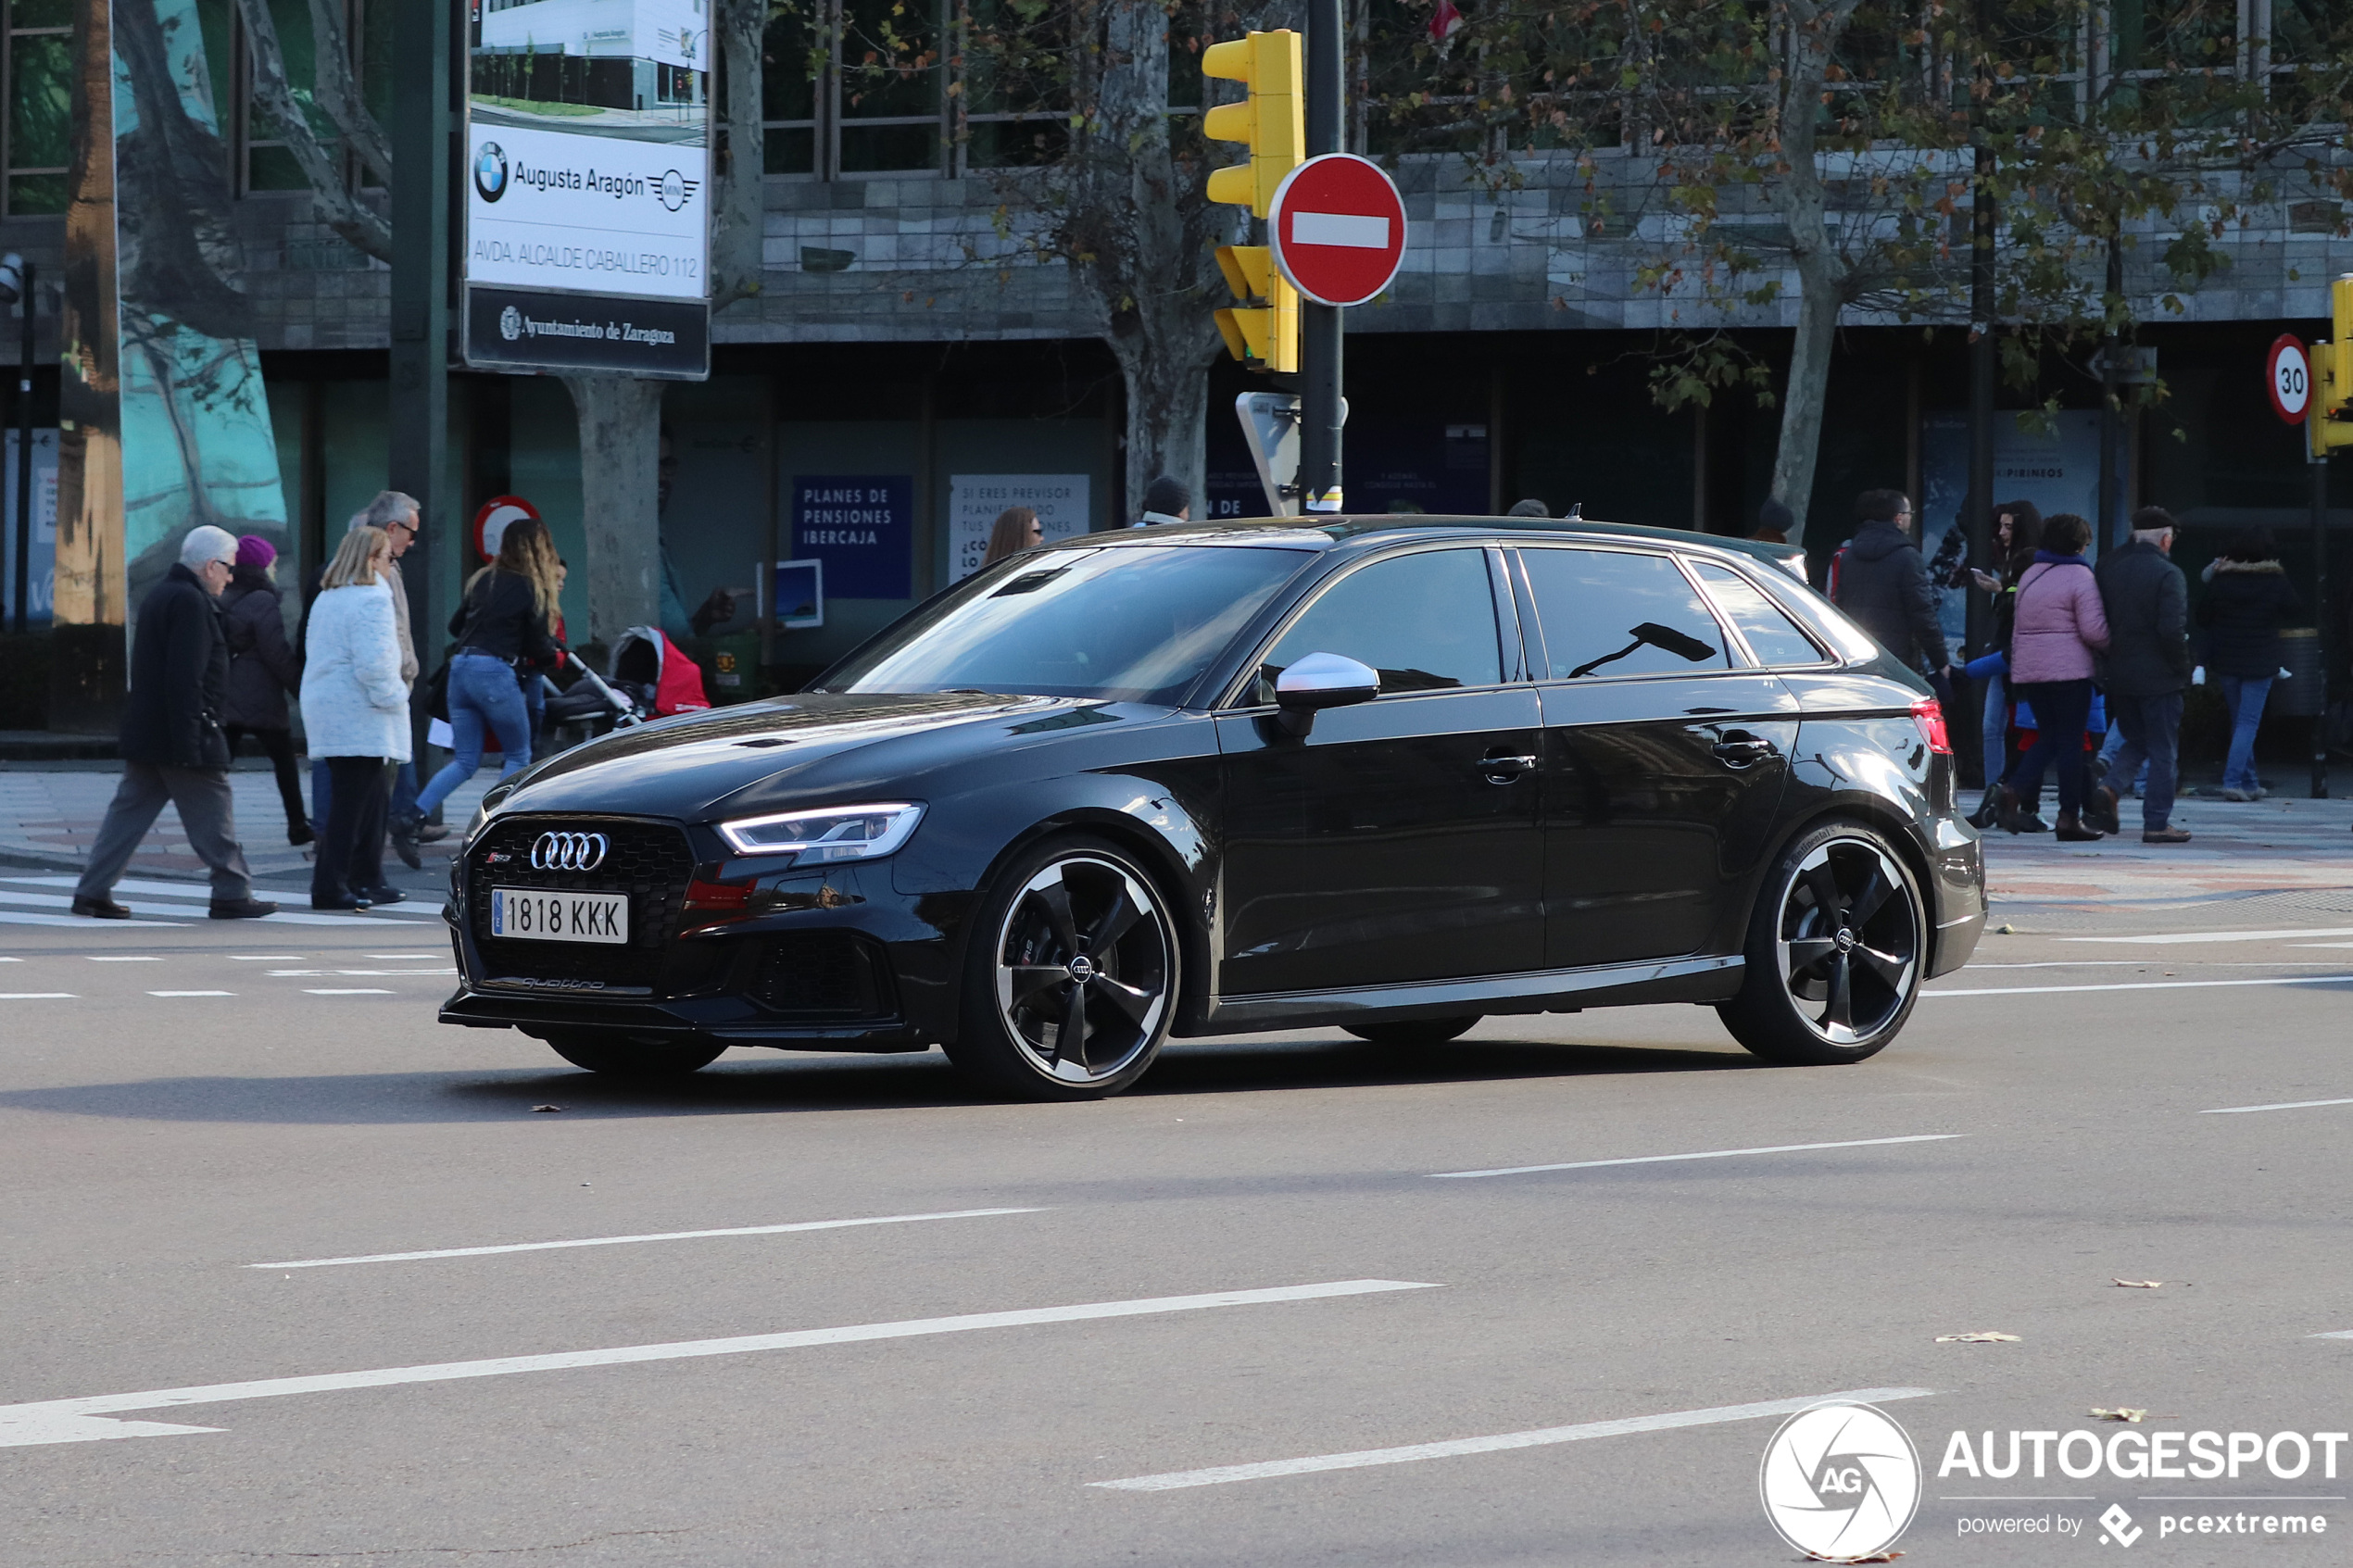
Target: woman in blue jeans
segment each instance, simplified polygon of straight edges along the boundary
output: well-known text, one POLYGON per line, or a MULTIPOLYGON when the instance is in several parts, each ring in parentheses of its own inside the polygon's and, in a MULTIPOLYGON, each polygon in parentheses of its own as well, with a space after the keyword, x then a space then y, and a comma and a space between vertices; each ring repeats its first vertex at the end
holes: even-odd
POLYGON ((532 753, 532 727, 520 676, 554 664, 561 651, 550 633, 557 612, 560 566, 543 522, 522 518, 507 526, 496 561, 472 577, 449 630, 458 640, 448 669, 447 703, 456 757, 421 790, 415 809, 392 823, 396 839, 414 834, 419 823, 478 770, 488 732, 496 733, 503 752, 502 778, 529 764, 532 753))

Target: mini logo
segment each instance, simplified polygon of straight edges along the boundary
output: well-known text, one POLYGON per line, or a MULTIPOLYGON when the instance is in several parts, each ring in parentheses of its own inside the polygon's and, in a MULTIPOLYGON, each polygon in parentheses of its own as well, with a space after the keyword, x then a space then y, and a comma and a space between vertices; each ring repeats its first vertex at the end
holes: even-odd
POLYGON ((2144 1529, 2134 1524, 2132 1516, 2119 1504, 2111 1504, 2097 1519, 2107 1532, 2100 1538, 2101 1544, 2117 1544, 2129 1548, 2145 1533, 2144 1529))
POLYGON ((498 328, 501 338, 510 343, 517 341, 522 334, 522 317, 517 307, 510 306, 503 308, 498 319, 498 328))
POLYGON ((609 839, 602 834, 550 831, 540 834, 534 843, 530 855, 530 864, 534 870, 583 872, 594 870, 600 865, 609 849, 609 839))
POLYGON ((654 193, 667 209, 674 212, 682 208, 694 194, 700 182, 686 179, 679 170, 673 169, 665 172, 653 185, 654 193))
POLYGON ((1875 1407, 1830 1403, 1808 1409, 1788 1419, 1769 1441, 1759 1471, 1760 1496, 1768 1519, 1782 1538, 1798 1550, 1820 1558, 1853 1559, 1879 1554, 1897 1540, 1911 1523, 1920 1499, 1922 1472, 1917 1452, 1905 1430, 1875 1407))
POLYGON ((507 158, 500 145, 494 142, 485 142, 480 147, 474 160, 472 174, 475 190, 485 203, 497 203, 508 189, 509 174, 507 158))

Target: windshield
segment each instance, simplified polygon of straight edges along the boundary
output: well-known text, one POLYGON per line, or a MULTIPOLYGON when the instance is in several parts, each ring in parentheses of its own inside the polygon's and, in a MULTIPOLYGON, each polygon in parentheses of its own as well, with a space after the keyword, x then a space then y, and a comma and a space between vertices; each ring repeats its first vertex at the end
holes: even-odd
POLYGON ((1010 572, 997 571, 888 632, 830 672, 820 689, 852 692, 934 692, 952 690, 1174 703, 1270 598, 1309 559, 1308 552, 1277 546, 1069 547, 1022 557, 1010 572))

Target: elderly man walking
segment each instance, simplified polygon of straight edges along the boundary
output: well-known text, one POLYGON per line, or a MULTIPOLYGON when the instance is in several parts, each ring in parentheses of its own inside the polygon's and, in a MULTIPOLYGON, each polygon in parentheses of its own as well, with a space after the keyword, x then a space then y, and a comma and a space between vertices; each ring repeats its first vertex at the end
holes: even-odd
POLYGON ((177 563, 141 605, 120 739, 126 770, 70 903, 74 915, 127 920, 132 910, 111 899, 110 891, 167 802, 176 807, 191 846, 211 870, 210 916, 215 919, 254 918, 277 912, 278 905, 252 898, 250 875, 234 831, 229 747, 220 723, 228 680, 229 653, 215 600, 231 581, 238 540, 220 528, 204 525, 189 531, 177 563))
POLYGON ((2170 822, 2176 794, 2178 737, 2192 663, 2187 639, 2186 587, 2183 573, 2169 559, 2176 521, 2165 508, 2148 506, 2133 513, 2132 541, 2104 557, 2095 572, 2111 639, 2102 664, 2110 721, 2121 727, 2124 738, 2102 784, 2088 801, 2084 815, 2103 832, 2120 833, 2119 780, 2128 784, 2145 759, 2149 767, 2143 802, 2143 842, 2154 845, 2186 844, 2193 835, 2170 822))

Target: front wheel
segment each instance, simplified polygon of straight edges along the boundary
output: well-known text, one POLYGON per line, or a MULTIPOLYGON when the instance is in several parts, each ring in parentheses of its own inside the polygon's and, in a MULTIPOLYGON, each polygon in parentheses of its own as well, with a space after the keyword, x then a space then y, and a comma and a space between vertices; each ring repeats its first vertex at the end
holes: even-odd
POLYGON ((1821 1065, 1858 1062, 1883 1048, 1901 1030, 1919 997, 1928 940, 1924 899, 1901 857, 1881 834, 1858 822, 1828 823, 1801 836, 1781 858, 1761 890, 1751 922, 1742 990, 1717 1010, 1728 1029, 1744 1047, 1760 1058, 1785 1064, 1821 1065))
POLYGON ((1378 1047, 1404 1049, 1436 1047, 1458 1037, 1480 1022, 1478 1014, 1460 1017, 1344 1026, 1344 1031, 1378 1047))
POLYGON ((1069 837, 1049 840, 1013 859, 981 903, 967 957, 959 1039, 947 1052, 957 1068, 1001 1093, 1037 1100, 1092 1099, 1121 1092, 1139 1079, 1158 1053, 1174 1019, 1178 991, 1180 950, 1176 923, 1150 877, 1121 850, 1100 839, 1069 837))
POLYGON ((546 1035, 547 1043, 566 1061, 591 1072, 618 1078, 655 1079, 685 1076, 704 1067, 723 1054, 726 1047, 666 1041, 642 1042, 589 1033, 566 1031, 546 1035))

